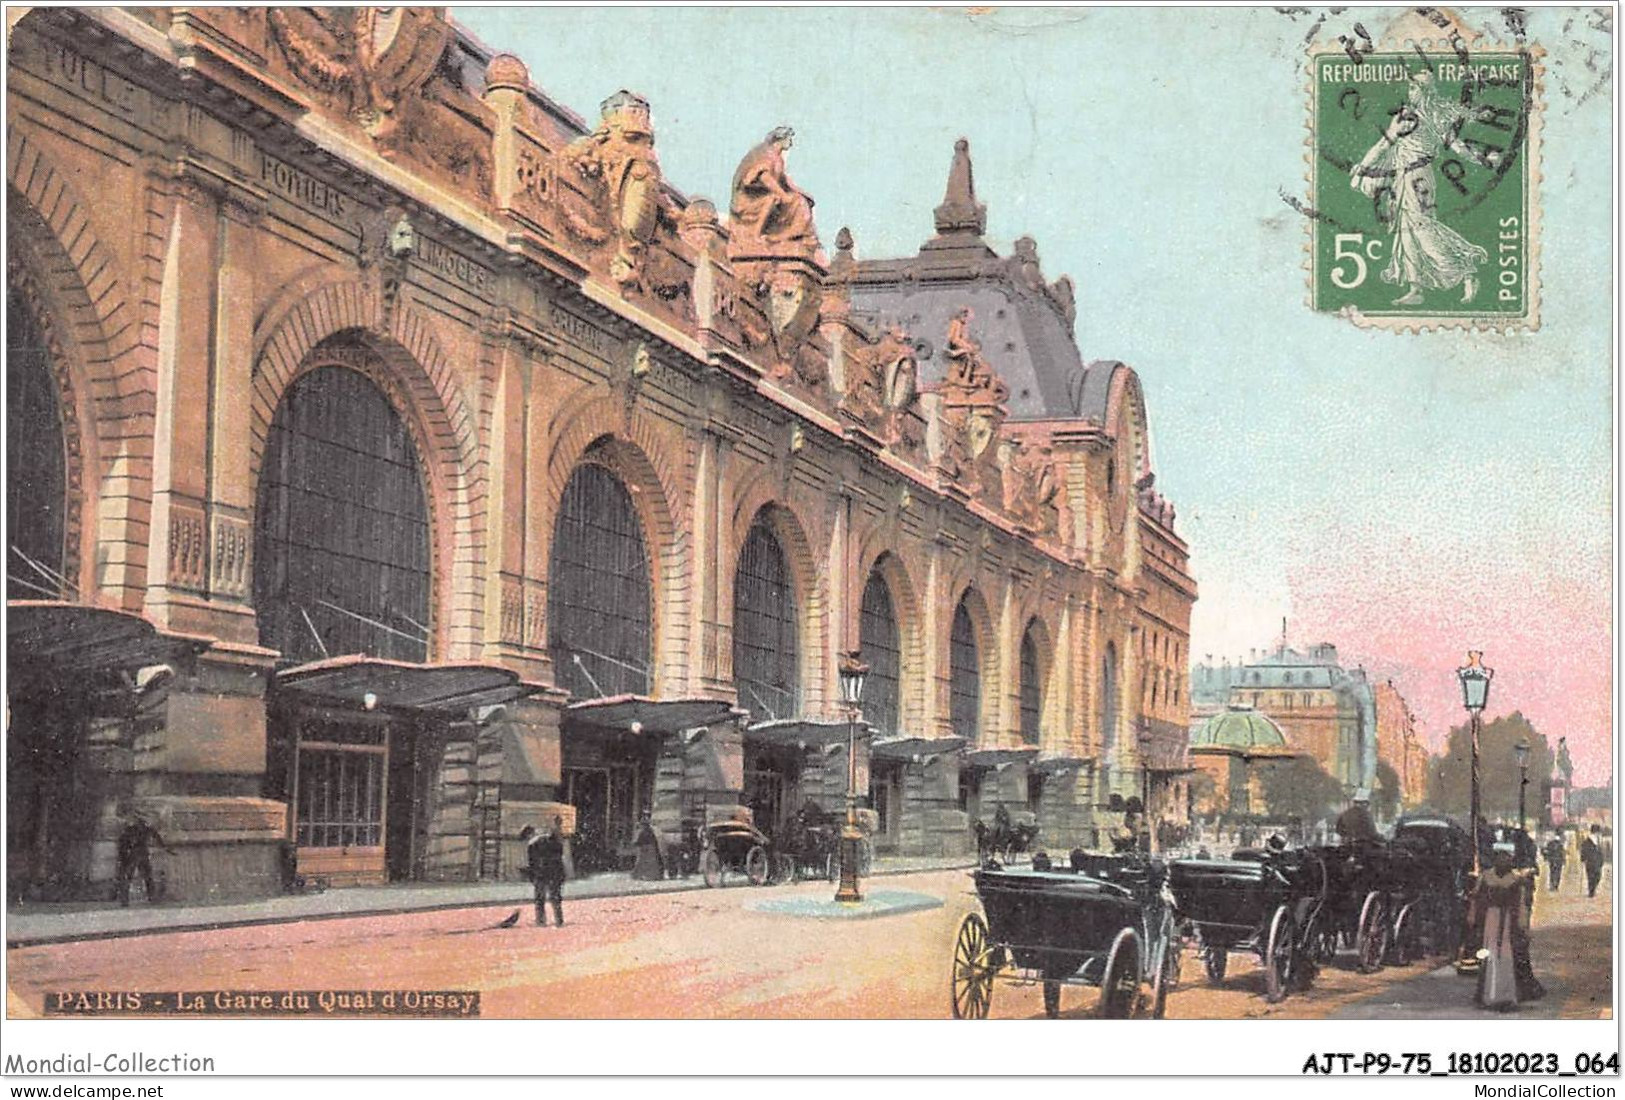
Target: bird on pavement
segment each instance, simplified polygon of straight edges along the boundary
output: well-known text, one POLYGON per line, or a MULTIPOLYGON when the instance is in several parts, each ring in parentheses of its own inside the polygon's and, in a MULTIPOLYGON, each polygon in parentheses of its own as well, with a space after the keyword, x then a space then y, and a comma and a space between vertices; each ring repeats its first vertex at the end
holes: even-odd
POLYGON ((492 927, 497 928, 511 928, 518 924, 521 914, 521 909, 515 909, 510 915, 492 927))

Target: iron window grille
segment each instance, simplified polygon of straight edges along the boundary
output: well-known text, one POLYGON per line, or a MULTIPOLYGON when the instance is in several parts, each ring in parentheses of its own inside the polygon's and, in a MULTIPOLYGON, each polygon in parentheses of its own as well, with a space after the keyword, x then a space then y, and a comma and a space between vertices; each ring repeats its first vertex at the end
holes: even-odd
POLYGON ((799 645, 796 604, 785 558, 780 542, 765 519, 759 518, 750 530, 742 547, 735 578, 733 640, 734 673, 740 705, 764 719, 791 718, 799 714, 799 645))
POLYGON ((951 629, 950 644, 950 715, 952 728, 955 735, 966 739, 969 744, 976 745, 980 724, 980 659, 971 618, 963 598, 955 611, 951 629))
POLYGON ((65 577, 66 446, 60 405, 48 353, 37 323, 20 294, 9 293, 7 305, 6 356, 7 394, 7 530, 10 542, 7 552, 7 598, 54 599, 67 595, 65 577))
POLYGON ((1042 685, 1040 681, 1040 666, 1037 644, 1030 627, 1023 637, 1020 649, 1020 731, 1023 743, 1030 746, 1039 746, 1041 738, 1042 685))
POLYGON ((255 600, 262 643, 297 661, 356 653, 389 659, 423 662, 428 655, 431 578, 430 523, 418 454, 403 422, 383 392, 360 372, 340 367, 318 367, 297 380, 286 393, 271 424, 260 480, 254 551, 255 600))
POLYGON ((591 462, 581 464, 572 474, 561 499, 554 532, 549 570, 548 637, 556 683, 580 699, 649 692, 652 624, 650 561, 642 528, 631 497, 623 482, 608 468, 591 462))
POLYGON ((862 704, 865 721, 884 736, 899 732, 899 706, 901 661, 900 634, 888 585, 879 572, 871 573, 863 592, 860 615, 860 647, 863 659, 869 666, 862 704))

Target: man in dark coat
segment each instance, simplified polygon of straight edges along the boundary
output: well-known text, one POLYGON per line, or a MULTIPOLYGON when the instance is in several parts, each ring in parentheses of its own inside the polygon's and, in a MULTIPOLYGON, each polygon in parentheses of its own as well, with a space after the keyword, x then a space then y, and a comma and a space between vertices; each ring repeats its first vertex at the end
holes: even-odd
POLYGON ((562 927, 562 885, 565 878, 562 817, 554 817, 552 829, 545 835, 539 835, 533 827, 527 825, 521 832, 521 839, 526 842, 527 872, 533 884, 536 925, 546 925, 545 904, 551 902, 556 924, 562 927))
POLYGON ((117 840, 116 879, 118 899, 122 907, 129 907, 131 879, 137 874, 141 875, 148 903, 155 903, 157 899, 151 862, 150 845, 155 843, 166 852, 172 851, 157 832, 140 813, 131 813, 117 840))
POLYGON ((1564 842, 1560 833, 1548 840, 1544 850, 1549 870, 1549 889, 1554 892, 1559 890, 1566 857, 1564 842))
POLYGON ((1594 824, 1591 828, 1591 835, 1584 836, 1580 845, 1580 859, 1586 874, 1588 897, 1594 897, 1599 883, 1604 863, 1602 851, 1598 841, 1599 827, 1594 824))

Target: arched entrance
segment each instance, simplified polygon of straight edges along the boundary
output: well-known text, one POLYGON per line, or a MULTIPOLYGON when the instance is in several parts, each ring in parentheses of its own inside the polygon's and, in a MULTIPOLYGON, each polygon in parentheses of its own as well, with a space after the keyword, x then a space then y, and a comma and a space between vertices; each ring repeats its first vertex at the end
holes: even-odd
MULTIPOLYGON (((771 722, 802 717, 800 685, 800 617, 785 552, 773 525, 771 510, 763 509, 756 517, 742 544, 734 580, 733 665, 739 707, 750 712, 754 722, 771 722)), ((744 745, 744 800, 759 827, 773 834, 803 804, 803 778, 808 796, 818 789, 806 751, 798 746, 747 736, 744 745)))
MULTIPOLYGON (((431 519, 421 457, 405 421, 375 380, 350 364, 372 365, 365 355, 325 358, 318 348, 309 367, 286 388, 272 420, 260 472, 255 519, 254 598, 262 644, 281 653, 283 670, 357 656, 401 663, 422 663, 430 657, 433 615, 431 519)), ((280 692, 272 704, 266 796, 290 803, 290 840, 299 874, 342 883, 412 878, 423 873, 434 767, 427 765, 435 722, 371 690, 355 699, 280 692)))
MULTIPOLYGON (((652 685, 652 584, 649 553, 641 520, 627 486, 613 469, 589 457, 574 469, 560 499, 549 559, 548 634, 556 682, 578 701, 647 695, 652 685)), ((628 729, 602 728, 570 720, 562 734, 562 795, 576 810, 575 863, 582 870, 613 869, 632 856, 638 822, 652 807, 658 738, 647 736, 639 723, 628 729)))
MULTIPOLYGON (((860 609, 860 653, 870 669, 865 686, 863 705, 864 720, 883 738, 899 736, 900 731, 901 637, 890 587, 878 567, 870 574, 862 594, 860 609)), ((877 846, 883 851, 895 851, 901 844, 906 759, 881 756, 871 762, 871 799, 878 818, 877 846)))
MULTIPOLYGON (((981 655, 968 603, 971 594, 967 591, 956 607, 951 625, 949 650, 950 668, 950 720, 953 734, 963 739, 968 748, 976 748, 980 739, 982 710, 981 681, 981 655)), ((959 807, 973 824, 981 817, 983 771, 979 767, 965 766, 960 771, 959 807)))
POLYGON ((57 599, 69 594, 72 585, 65 583, 73 564, 65 561, 66 511, 67 507, 66 450, 62 409, 46 343, 38 321, 19 293, 11 291, 7 294, 6 366, 7 388, 7 527, 8 533, 6 594, 8 599, 57 599))

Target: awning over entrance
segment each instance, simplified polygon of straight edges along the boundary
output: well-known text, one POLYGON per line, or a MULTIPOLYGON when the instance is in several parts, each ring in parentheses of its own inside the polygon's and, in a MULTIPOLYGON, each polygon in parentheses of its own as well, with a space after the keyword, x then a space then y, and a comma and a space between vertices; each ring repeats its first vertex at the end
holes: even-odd
POLYGON ((1056 774, 1075 771, 1091 762, 1088 758, 1060 754, 1048 755, 1042 754, 1033 760, 1031 766, 1033 770, 1047 774, 1056 774))
POLYGON ((516 672, 497 666, 478 664, 419 664, 358 655, 350 655, 303 664, 277 673, 278 688, 318 700, 366 707, 368 695, 373 697, 372 706, 453 713, 512 701, 541 691, 539 685, 521 683, 516 672))
POLYGON ((665 735, 707 726, 739 717, 745 714, 724 701, 702 698, 656 700, 644 696, 623 694, 574 703, 565 708, 566 717, 584 724, 610 730, 665 735))
POLYGON ((963 748, 965 740, 959 737, 935 738, 913 737, 896 737, 883 740, 876 740, 871 747, 871 755, 877 758, 911 760, 915 758, 933 756, 956 752, 963 748))
POLYGON ((971 766, 996 769, 1019 763, 1026 763, 1037 757, 1039 749, 1034 748, 1023 748, 1019 749, 982 749, 972 751, 966 754, 966 763, 971 766))
POLYGON ((7 662, 9 670, 60 676, 93 675, 112 672, 133 672, 208 648, 211 640, 192 636, 162 634, 145 618, 129 612, 60 601, 7 601, 7 662))
MULTIPOLYGON (((845 743, 849 737, 848 722, 836 719, 780 719, 761 722, 745 727, 744 734, 746 742, 766 745, 799 747, 803 748, 845 743)), ((873 732, 870 727, 860 724, 855 732, 858 738, 869 738, 873 732)))

